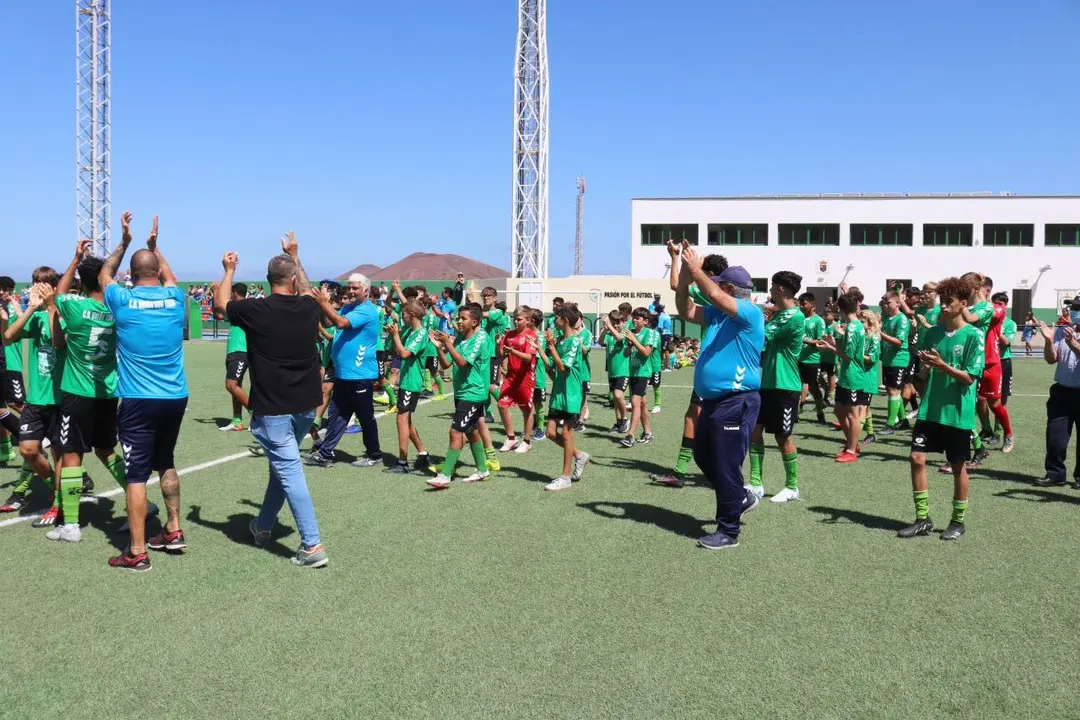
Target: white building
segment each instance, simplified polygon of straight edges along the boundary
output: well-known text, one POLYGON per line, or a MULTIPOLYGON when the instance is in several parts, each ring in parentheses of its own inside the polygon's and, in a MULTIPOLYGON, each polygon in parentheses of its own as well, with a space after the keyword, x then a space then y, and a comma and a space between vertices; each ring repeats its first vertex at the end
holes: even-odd
POLYGON ((668 261, 666 240, 686 238, 703 254, 722 253, 732 265, 743 265, 755 279, 755 291, 766 291, 770 275, 784 268, 802 274, 804 288, 825 295, 843 281, 861 288, 870 304, 894 281, 919 284, 972 270, 987 274, 994 280, 995 290, 1009 292, 1014 316, 1033 306, 1041 317, 1050 319, 1064 297, 1072 297, 1080 286, 1080 196, 1025 196, 983 194, 881 194, 691 198, 637 198, 632 200, 631 277, 638 278, 666 277, 668 261))

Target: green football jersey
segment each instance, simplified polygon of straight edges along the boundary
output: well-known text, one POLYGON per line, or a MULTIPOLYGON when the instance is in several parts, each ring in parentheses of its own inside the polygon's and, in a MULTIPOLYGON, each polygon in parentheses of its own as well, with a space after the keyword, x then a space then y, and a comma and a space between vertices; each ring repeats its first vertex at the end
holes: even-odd
MULTIPOLYGON (((18 373, 22 373, 24 369, 23 348, 23 344, 20 340, 5 346, 4 349, 6 368, 8 372, 18 373)), ((7 310, 9 318, 8 326, 16 320, 16 307, 13 303, 9 303, 7 310)))
POLYGON ((537 344, 539 352, 537 354, 535 369, 535 388, 542 389, 546 388, 547 378, 547 368, 540 356, 540 352, 547 353, 547 344, 546 335, 542 332, 537 332, 537 344))
MULTIPOLYGON (((402 347, 412 355, 401 358, 400 379, 400 390, 411 392, 422 392, 424 388, 424 361, 427 356, 424 352, 431 343, 427 330, 421 326, 419 329, 407 328, 402 331, 401 339, 402 347)), ((391 346, 393 346, 393 341, 391 337, 391 346)))
POLYGON ((226 354, 231 354, 236 352, 243 353, 247 353, 247 340, 245 331, 239 327, 234 325, 230 327, 227 343, 226 354))
POLYGON ((863 357, 866 352, 866 339, 865 327, 862 322, 856 319, 849 322, 842 340, 843 353, 840 359, 840 365, 837 382, 838 386, 853 391, 861 391, 865 388, 867 371, 863 357))
POLYGON ((496 349, 498 337, 505 334, 508 325, 506 314, 501 310, 497 308, 493 308, 487 311, 487 315, 482 321, 481 326, 485 331, 490 349, 490 355, 494 357, 496 349))
POLYGON ((604 343, 606 355, 606 368, 610 378, 629 378, 630 360, 628 349, 630 342, 624 338, 620 339, 607 332, 604 336, 604 343))
POLYGON ((39 406, 59 405, 62 397, 61 386, 63 366, 67 348, 54 348, 52 342, 52 334, 47 310, 36 311, 22 328, 21 337, 29 340, 30 350, 28 358, 28 387, 27 402, 32 405, 39 406))
POLYGON ((1002 337, 1009 343, 1000 349, 1000 356, 1002 360, 1012 358, 1011 351, 1012 343, 1017 332, 1017 323, 1010 317, 1006 317, 1002 325, 1002 337))
MULTIPOLYGON (((424 331, 430 336, 431 331, 437 331, 440 323, 440 319, 431 308, 425 314, 422 320, 424 331)), ((422 351, 422 357, 429 358, 437 355, 437 351, 434 344, 429 341, 422 351)))
POLYGON ((583 366, 581 359, 583 352, 583 341, 580 333, 563 337, 556 342, 556 350, 565 368, 562 372, 554 364, 552 369, 554 377, 550 403, 550 410, 574 414, 578 414, 581 409, 582 400, 583 366))
POLYGON ((317 348, 319 355, 321 364, 323 368, 328 368, 331 363, 331 354, 333 343, 333 338, 337 336, 338 328, 335 326, 323 328, 331 335, 331 340, 326 340, 320 335, 317 341, 317 348))
MULTIPOLYGON (((941 309, 940 305, 936 305, 932 308, 922 307, 916 308, 915 311, 916 316, 923 316, 931 328, 939 324, 941 309)), ((920 328, 924 331, 928 328, 920 328)))
POLYGON ((794 391, 802 391, 802 382, 798 366, 800 356, 803 345, 805 317, 797 306, 776 312, 765 326, 765 348, 761 372, 761 389, 765 390, 772 389, 794 391))
MULTIPOLYGON (((804 339, 820 340, 824 336, 826 328, 824 320, 820 315, 814 314, 804 319, 804 339)), ((816 346, 808 345, 804 342, 800 351, 799 362, 803 364, 814 365, 819 365, 822 361, 822 351, 816 346)))
POLYGON ((581 339, 581 350, 580 361, 582 366, 581 370, 581 374, 583 382, 591 382, 591 367, 589 359, 590 349, 593 343, 592 333, 586 326, 577 334, 581 339))
POLYGON ((985 339, 992 322, 994 310, 993 304, 988 301, 980 301, 968 311, 977 318, 974 325, 982 334, 985 339))
POLYGON ((114 317, 105 305, 90 297, 66 294, 57 296, 55 300, 59 314, 66 324, 67 348, 67 357, 64 363, 61 387, 64 392, 83 397, 98 398, 116 398, 117 370, 114 317))
POLYGON ((881 359, 884 368, 909 367, 911 360, 909 345, 911 324, 909 319, 904 313, 900 312, 893 316, 884 318, 882 332, 900 340, 902 345, 898 346, 882 341, 882 348, 881 359))
POLYGON ((653 374, 661 372, 662 368, 662 351, 663 337, 658 329, 654 329, 652 346, 653 350, 648 359, 651 371, 653 374))
POLYGON ((492 352, 487 333, 479 327, 471 337, 460 339, 455 345, 458 352, 468 364, 463 368, 454 363, 453 386, 456 400, 481 403, 488 399, 490 374, 490 363, 492 352))
MULTIPOLYGON (((630 343, 629 369, 631 378, 650 378, 653 372, 650 358, 642 354, 633 343, 630 343)), ((635 334, 638 341, 644 347, 655 346, 655 338, 660 336, 655 329, 645 327, 635 334)))
POLYGON ((927 348, 935 350, 945 363, 970 375, 975 381, 969 385, 962 384, 944 372, 930 367, 925 393, 919 408, 918 419, 966 430, 974 430, 976 422, 976 405, 978 389, 978 378, 982 375, 985 358, 982 333, 972 325, 966 325, 951 333, 947 332, 943 326, 937 326, 927 331, 927 348))
POLYGON ((866 364, 863 391, 873 395, 877 394, 879 384, 881 363, 881 355, 883 342, 879 336, 867 334, 866 337, 865 356, 870 359, 866 364))
POLYGON ((691 300, 696 304, 700 306, 706 306, 711 305, 710 301, 703 294, 696 284, 691 284, 688 293, 691 300))
MULTIPOLYGON (((836 360, 836 355, 834 351, 830 349, 822 349, 820 353, 820 360, 823 364, 828 363, 835 364, 836 360)), ((824 325, 822 337, 829 336, 835 336, 838 323, 835 321, 831 324, 824 325)))

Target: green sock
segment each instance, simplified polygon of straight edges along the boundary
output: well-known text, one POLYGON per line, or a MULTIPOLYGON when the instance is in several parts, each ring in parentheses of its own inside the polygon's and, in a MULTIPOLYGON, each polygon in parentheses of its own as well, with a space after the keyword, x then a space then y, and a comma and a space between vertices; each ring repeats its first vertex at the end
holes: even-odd
POLYGON ((444 394, 444 388, 442 376, 437 374, 434 379, 438 390, 439 395, 444 394))
POLYGON ((478 472, 487 472, 487 458, 488 456, 482 442, 471 443, 471 447, 476 467, 478 472))
POLYGON ((693 457, 693 440, 688 438, 684 437, 679 452, 674 472, 677 475, 685 475, 688 469, 690 463, 693 457))
POLYGON ((661 405, 662 392, 660 387, 654 387, 654 405, 659 408, 661 405))
POLYGON ((868 414, 866 419, 864 420, 863 427, 867 434, 867 435, 875 435, 874 428, 873 414, 868 414))
POLYGON ((125 467, 123 459, 117 454, 113 454, 105 465, 120 487, 126 490, 127 486, 125 467))
MULTIPOLYGON (((485 448, 484 453, 485 451, 485 458, 494 460, 498 456, 493 446, 489 448, 485 448)), ((483 448, 482 441, 481 443, 480 443, 483 448)))
POLYGON ((461 450, 452 448, 447 451, 446 457, 442 466, 442 475, 452 479, 454 472, 461 450))
POLYGON ((501 397, 501 388, 497 387, 492 391, 490 392, 489 397, 489 406, 492 399, 497 403, 501 397))
MULTIPOLYGON (((59 510, 61 505, 61 493, 57 492, 55 487, 55 483, 52 478, 50 480, 51 484, 53 484, 53 494, 52 507, 59 510)), ((81 479, 80 481, 80 494, 81 492, 81 479)))
POLYGON ((989 418, 985 419, 980 417, 980 424, 982 432, 985 433, 992 431, 992 427, 989 418))
POLYGON ((4 460, 10 455, 12 447, 9 435, 6 434, 0 438, 0 460, 4 460))
POLYGON ((964 524, 966 519, 966 513, 968 504, 967 500, 960 501, 953 499, 953 510, 951 520, 951 522, 959 524, 964 524))
POLYGON ((64 523, 78 525, 79 521, 79 507, 82 490, 82 479, 84 472, 82 467, 75 468, 62 468, 61 473, 60 488, 61 506, 64 517, 64 523))
POLYGON ((914 491, 913 493, 917 520, 924 520, 928 518, 928 491, 924 490, 925 491, 914 491))
POLYGON ((888 399, 888 409, 887 426, 895 426, 898 422, 902 404, 902 398, 898 396, 892 396, 890 395, 888 399))
POLYGON ((29 464, 24 462, 17 481, 13 489, 13 494, 25 494, 28 490, 34 476, 34 473, 29 464))
POLYGON ((977 433, 973 433, 973 439, 972 441, 974 450, 978 451, 982 449, 983 445, 981 437, 977 433))
POLYGON ((394 389, 391 385, 387 385, 385 389, 389 400, 389 407, 396 407, 397 403, 397 397, 394 389))
POLYGON ((242 413, 238 415, 234 415, 232 422, 233 425, 243 425, 243 420, 242 413))
POLYGON ((762 469, 764 454, 764 444, 752 444, 749 449, 750 467, 750 485, 756 487, 762 486, 762 469))
POLYGON ((993 430, 995 437, 1000 438, 1003 436, 1003 427, 999 424, 995 423, 994 430, 993 430))
POLYGON ((782 457, 785 473, 785 486, 787 489, 798 490, 797 475, 798 453, 796 450, 794 453, 782 455, 782 457))
POLYGON ((535 429, 545 432, 545 416, 544 409, 541 405, 534 408, 535 422, 535 429))
POLYGON ((431 374, 430 370, 426 369, 423 372, 423 376, 424 388, 428 389, 432 388, 433 384, 433 378, 431 374))

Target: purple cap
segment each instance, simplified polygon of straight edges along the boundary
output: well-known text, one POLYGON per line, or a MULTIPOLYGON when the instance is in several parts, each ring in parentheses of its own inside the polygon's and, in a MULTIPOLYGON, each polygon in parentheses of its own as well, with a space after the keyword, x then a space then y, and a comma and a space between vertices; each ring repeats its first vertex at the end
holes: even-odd
POLYGON ((730 284, 740 288, 751 290, 753 289, 753 283, 750 275, 744 267, 740 266, 731 266, 726 269, 718 276, 711 278, 715 283, 722 284, 730 284))

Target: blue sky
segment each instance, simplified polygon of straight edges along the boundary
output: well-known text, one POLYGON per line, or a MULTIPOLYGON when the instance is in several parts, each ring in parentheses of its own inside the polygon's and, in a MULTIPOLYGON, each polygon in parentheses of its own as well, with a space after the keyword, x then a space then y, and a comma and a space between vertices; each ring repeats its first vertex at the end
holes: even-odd
MULTIPOLYGON (((572 268, 576 174, 587 175, 585 272, 614 274, 629 272, 630 197, 764 193, 1008 190, 1018 193, 1077 193, 1080 43, 1080 4, 1073 0, 906 2, 755 0, 548 0, 548 30, 551 79, 551 275, 566 275, 572 268)), ((172 3, 118 0, 113 7, 113 223, 118 233, 120 211, 133 209, 140 238, 154 213, 161 216, 163 250, 184 278, 216 276, 222 251, 238 249, 244 277, 258 277, 284 229, 296 230, 308 268, 323 276, 366 262, 386 265, 413 251, 455 252, 509 267, 512 89, 516 3, 508 0, 382 2, 201 0, 172 3)), ((74 244, 74 2, 21 0, 5 4, 5 39, 0 48, 10 87, 0 121, 6 170, 0 178, 0 214, 6 225, 2 272, 22 279, 37 263, 64 265, 74 244)))

